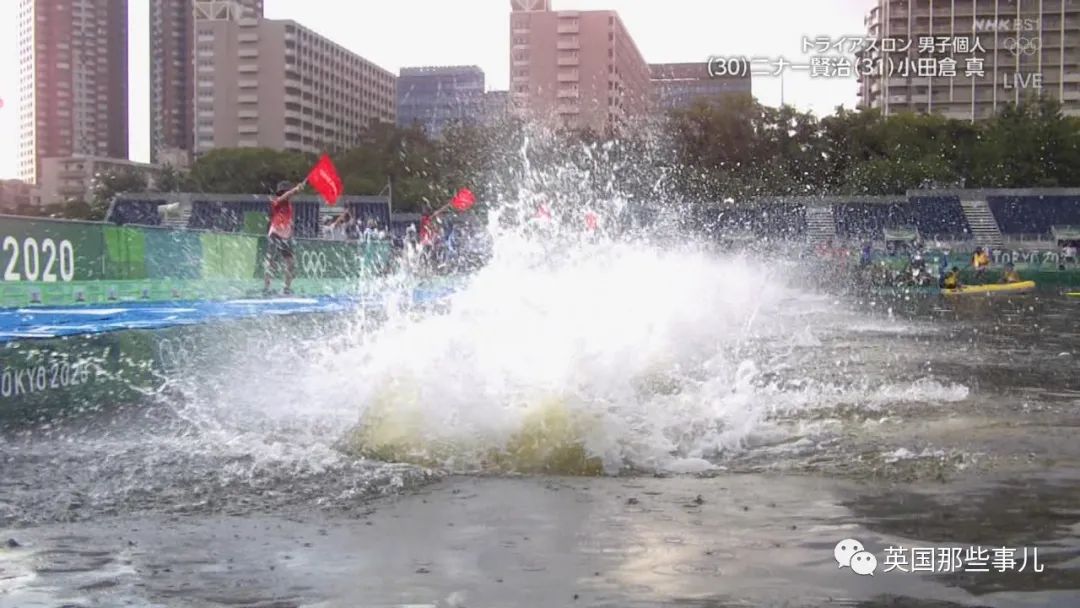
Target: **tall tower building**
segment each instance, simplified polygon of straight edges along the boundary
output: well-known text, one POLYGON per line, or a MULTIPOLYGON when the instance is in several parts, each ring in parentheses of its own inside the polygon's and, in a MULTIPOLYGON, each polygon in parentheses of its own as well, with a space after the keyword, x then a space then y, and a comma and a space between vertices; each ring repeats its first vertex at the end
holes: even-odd
POLYGON ((195 86, 195 24, 196 13, 207 16, 225 13, 246 14, 253 17, 263 17, 263 0, 150 0, 150 107, 151 161, 175 164, 188 160, 193 149, 194 140, 195 86))
POLYGON ((42 158, 81 155, 126 159, 128 155, 128 63, 127 0, 19 0, 20 96, 19 176, 26 182, 38 183, 42 158))
POLYGON ((632 121, 647 114, 650 106, 650 69, 615 11, 551 11, 549 0, 512 0, 510 20, 511 52, 510 63, 511 75, 510 94, 515 110, 537 119, 548 120, 569 128, 589 128, 597 132, 623 128, 632 121))
POLYGON ((1067 114, 1080 115, 1080 0, 877 0, 865 19, 869 38, 880 41, 862 55, 865 67, 860 70, 860 97, 863 106, 879 108, 886 114, 902 111, 939 112, 952 118, 977 120, 990 117, 1007 104, 1019 102, 1031 94, 1060 99, 1067 114))

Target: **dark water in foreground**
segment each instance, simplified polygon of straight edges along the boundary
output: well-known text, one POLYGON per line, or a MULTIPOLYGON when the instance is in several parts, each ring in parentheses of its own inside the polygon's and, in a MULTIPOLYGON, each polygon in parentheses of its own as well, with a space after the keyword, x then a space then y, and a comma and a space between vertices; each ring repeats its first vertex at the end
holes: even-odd
POLYGON ((601 478, 449 476, 417 467, 352 460, 313 438, 340 431, 325 419, 299 428, 283 426, 246 437, 180 409, 135 410, 74 427, 0 439, 0 607, 196 606, 309 607, 472 606, 1078 606, 1080 597, 1080 301, 1046 295, 947 302, 940 299, 853 302, 806 296, 786 308, 807 329, 785 337, 762 336, 753 353, 764 369, 762 403, 775 406, 739 449, 714 457, 720 469, 696 476, 646 475, 601 478), (1041 571, 962 571, 885 572, 888 546, 981 548, 1037 551, 1041 571), (833 547, 847 537, 860 541, 879 563, 874 576, 860 576, 836 564, 833 547))

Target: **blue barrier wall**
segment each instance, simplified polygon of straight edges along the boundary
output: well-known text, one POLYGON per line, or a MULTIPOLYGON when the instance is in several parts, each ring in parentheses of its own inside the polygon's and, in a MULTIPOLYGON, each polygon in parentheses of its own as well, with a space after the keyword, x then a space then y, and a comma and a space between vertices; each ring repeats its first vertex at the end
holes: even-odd
POLYGON ((910 200, 914 224, 922 235, 934 235, 955 240, 964 240, 971 237, 971 229, 963 210, 958 196, 911 196, 910 200))
MULTIPOLYGON (((872 200, 879 197, 835 197, 819 201, 811 197, 795 200, 758 199, 751 206, 719 205, 694 218, 703 225, 721 232, 751 232, 759 236, 797 238, 807 234, 806 204, 832 204, 837 235, 842 238, 879 238, 884 228, 914 225, 923 236, 962 240, 971 238, 971 229, 960 203, 962 195, 986 200, 1004 235, 1049 235, 1054 225, 1080 225, 1080 190, 1033 190, 945 191, 909 191, 906 201, 892 197, 889 201, 872 200)), ((121 195, 114 202, 107 219, 112 223, 156 226, 162 224, 156 208, 160 205, 184 199, 191 204, 192 212, 187 228, 241 233, 245 228, 245 215, 268 214, 269 195, 172 194, 121 195)), ((373 218, 380 228, 400 232, 404 225, 391 225, 390 204, 383 198, 346 196, 339 205, 363 223, 373 218)), ((294 199, 296 236, 303 238, 318 238, 320 210, 325 203, 313 196, 299 196, 294 199)))
POLYGON ((986 198, 991 210, 1004 234, 1033 234, 1050 235, 1052 227, 1056 225, 1080 225, 1080 196, 993 196, 986 198))
POLYGON ((911 225, 914 221, 914 216, 909 203, 897 204, 863 203, 844 203, 834 205, 834 213, 837 235, 842 238, 866 239, 879 238, 885 228, 890 227, 911 225))

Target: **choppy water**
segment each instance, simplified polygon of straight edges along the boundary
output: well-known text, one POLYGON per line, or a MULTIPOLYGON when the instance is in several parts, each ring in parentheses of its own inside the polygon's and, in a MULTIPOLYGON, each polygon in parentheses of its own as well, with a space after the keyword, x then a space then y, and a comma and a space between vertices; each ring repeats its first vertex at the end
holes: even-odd
MULTIPOLYGON (((872 531, 875 516, 845 503, 845 484, 862 484, 856 494, 901 518, 917 517, 923 507, 913 499, 903 509, 883 502, 891 483, 906 483, 947 497, 950 487, 1077 473, 1080 454, 1079 302, 1048 296, 943 301, 935 298, 859 301, 784 289, 784 277, 751 261, 696 252, 605 245, 555 265, 517 251, 511 264, 492 264, 441 311, 408 311, 313 341, 285 340, 274 348, 237 346, 235 359, 173 381, 187 398, 0 439, 0 525, 22 546, 0 551, 0 606, 203 605, 394 605, 395 583, 371 563, 367 536, 337 542, 325 558, 305 549, 329 528, 350 536, 378 513, 398 513, 388 496, 411 496, 401 508, 427 519, 457 498, 435 490, 419 508, 414 492, 453 473, 481 472, 491 451, 506 448, 544 407, 579 415, 579 425, 527 436, 540 443, 567 440, 585 450, 606 474, 642 480, 654 497, 674 491, 654 475, 693 474, 677 488, 719 501, 730 474, 799 474, 799 478, 761 477, 760 501, 782 504, 807 527, 836 526, 837 512, 872 531), (388 406, 417 414, 396 438, 414 448, 400 464, 357 458, 352 430, 377 408, 388 406), (277 554, 305 554, 304 569, 324 573, 305 584, 291 563, 291 586, 264 593, 236 590, 263 578, 259 546, 277 554), (338 560, 354 565, 371 580, 351 589, 329 573, 338 560), (808 479, 818 479, 819 507, 798 507, 808 479)), ((1077 527, 1075 484, 1041 481, 1042 502, 1002 493, 1032 514, 1030 522, 1010 519, 1013 528, 1037 527, 1064 550, 1058 591, 1035 602, 1041 606, 1080 586, 1076 573, 1077 527)), ((494 480, 484 485, 489 506, 523 500, 549 482, 494 480)), ((560 460, 539 446, 508 459, 509 467, 563 473, 560 460)), ((767 594, 738 586, 722 601, 787 597, 775 575, 749 568, 767 594)), ((459 589, 447 573, 435 592, 423 579, 400 583, 409 594, 443 602, 459 589)), ((619 502, 626 491, 611 482, 581 482, 582 501, 619 502)), ((962 518, 972 542, 1000 543, 978 509, 962 518)), ((675 598, 680 594, 645 583, 602 598, 675 598)), ((679 537, 705 525, 721 545, 733 522, 698 518, 672 534, 679 537)), ((558 528, 580 514, 561 501, 534 513, 558 528)), ((787 533, 757 531, 724 551, 782 543, 787 533)), ((484 554, 503 537, 491 531, 458 542, 459 550, 484 554)), ((410 537, 403 551, 444 552, 452 539, 410 537)), ((514 605, 545 605, 545 594, 481 594, 514 605)), ((569 538, 565 546, 543 549, 546 560, 582 554, 569 538)), ((501 526, 474 514, 460 516, 470 527, 501 526)), ((786 561, 809 550, 774 547, 786 561)), ((399 541, 384 534, 376 542, 382 552, 399 541)), ((519 547, 516 560, 538 559, 519 547)), ((926 587, 927 597, 953 596, 926 587)), ((616 556, 631 549, 613 541, 616 556)), ((985 605, 1022 605, 1020 599, 985 605)), ((660 568, 691 567, 661 561, 660 568)), ((769 527, 767 516, 750 527, 769 527)))

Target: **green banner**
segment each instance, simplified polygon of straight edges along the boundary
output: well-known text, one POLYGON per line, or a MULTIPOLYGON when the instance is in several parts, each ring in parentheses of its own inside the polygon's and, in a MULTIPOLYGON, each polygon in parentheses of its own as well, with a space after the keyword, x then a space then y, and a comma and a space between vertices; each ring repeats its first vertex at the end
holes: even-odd
MULTIPOLYGON (((0 306, 97 304, 114 301, 218 298, 243 296, 261 292, 267 240, 262 234, 223 233, 19 217, 0 217, 0 277, 0 306)), ((298 240, 294 244, 295 277, 294 291, 308 295, 346 294, 356 289, 357 279, 385 272, 389 267, 391 249, 388 241, 344 241, 298 240)), ((280 287, 281 277, 277 275, 274 286, 280 287)))
POLYGON ((286 317, 268 316, 151 330, 128 330, 50 339, 37 339, 18 343, 20 347, 0 349, 0 430, 91 412, 103 408, 147 403, 169 381, 187 380, 208 398, 213 398, 218 385, 245 381, 235 375, 235 361, 256 358, 269 351, 271 345, 297 342, 321 332, 342 331, 351 321, 350 315, 302 314, 286 317))
POLYGON ((203 277, 203 243, 201 235, 212 234, 180 230, 145 229, 145 260, 146 276, 153 279, 198 279, 203 277))
POLYGON ((101 224, 61 221, 33 218, 2 217, 0 224, 0 276, 5 284, 15 282, 63 283, 78 280, 93 280, 105 278, 103 233, 101 224))
POLYGON ((258 239, 250 237, 238 238, 230 234, 202 233, 201 238, 202 261, 201 276, 205 278, 222 279, 244 279, 258 277, 261 271, 258 255, 258 239))

